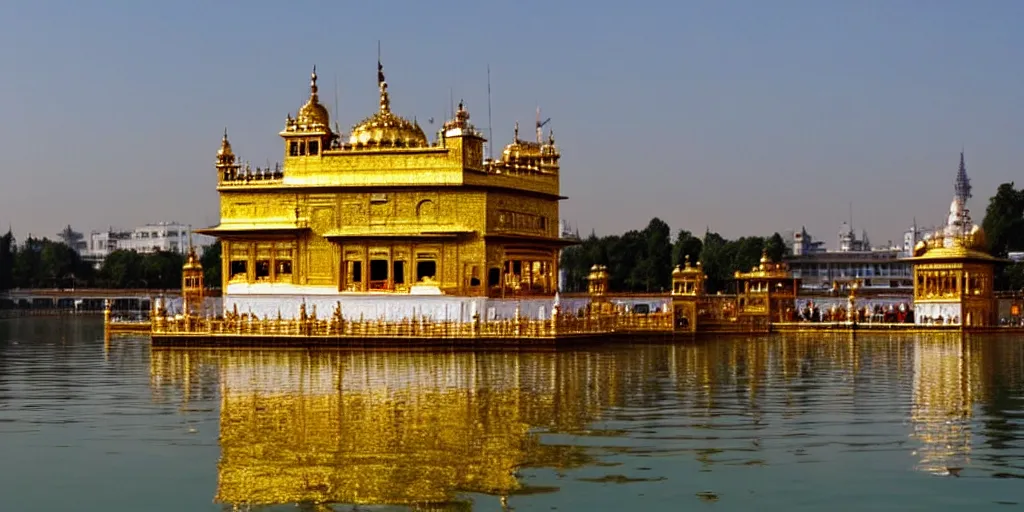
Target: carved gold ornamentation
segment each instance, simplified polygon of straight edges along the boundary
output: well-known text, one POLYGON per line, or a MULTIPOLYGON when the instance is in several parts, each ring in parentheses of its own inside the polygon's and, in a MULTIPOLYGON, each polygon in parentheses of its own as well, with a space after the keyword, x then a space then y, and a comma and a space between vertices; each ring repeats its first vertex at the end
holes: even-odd
MULTIPOLYGON (((239 163, 225 131, 216 158, 221 208, 220 225, 199 231, 220 238, 232 246, 229 258, 246 271, 232 274, 226 262, 225 283, 251 283, 257 280, 255 268, 277 258, 264 255, 251 243, 270 243, 285 239, 294 241, 289 280, 299 285, 334 285, 349 290, 342 267, 341 247, 344 243, 346 265, 362 282, 355 289, 368 290, 370 277, 367 247, 386 247, 393 252, 387 259, 390 276, 399 251, 429 245, 435 246, 434 273, 447 294, 501 296, 555 294, 558 250, 568 244, 558 238, 559 152, 552 140, 531 142, 514 139, 495 161, 483 161, 483 137, 470 122, 469 111, 461 102, 452 120, 445 122, 435 141, 428 141, 418 123, 393 114, 387 82, 380 80, 378 111, 354 127, 345 144, 331 127, 328 112, 319 101, 315 67, 308 99, 280 133, 284 143, 284 164, 261 168, 239 163), (504 225, 497 220, 503 214, 507 220, 504 225), (475 266, 479 275, 468 275, 475 266)), ((405 275, 415 276, 419 259, 408 253, 403 258, 405 275)), ((401 292, 388 276, 386 290, 401 292)), ((280 281, 273 272, 268 280, 280 281)))

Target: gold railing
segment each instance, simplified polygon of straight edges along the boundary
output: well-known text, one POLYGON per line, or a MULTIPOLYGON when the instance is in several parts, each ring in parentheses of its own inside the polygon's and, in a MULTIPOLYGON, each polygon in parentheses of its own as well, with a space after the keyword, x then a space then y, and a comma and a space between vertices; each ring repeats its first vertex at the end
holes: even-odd
POLYGON ((673 328, 672 313, 656 313, 644 315, 628 315, 612 314, 581 317, 562 315, 550 320, 512 319, 492 321, 476 321, 468 322, 419 320, 409 319, 401 321, 329 319, 276 319, 241 316, 234 318, 181 318, 157 317, 152 324, 152 333, 158 335, 319 337, 416 338, 538 338, 572 335, 609 334, 623 332, 671 332, 673 328))

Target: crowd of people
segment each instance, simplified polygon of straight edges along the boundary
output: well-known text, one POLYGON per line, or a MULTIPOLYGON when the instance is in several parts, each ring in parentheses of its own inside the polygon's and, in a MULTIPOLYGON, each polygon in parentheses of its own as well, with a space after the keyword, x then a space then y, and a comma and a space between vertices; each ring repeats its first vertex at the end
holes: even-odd
POLYGON ((855 307, 852 314, 847 306, 833 304, 829 307, 822 308, 809 299, 802 308, 797 311, 795 320, 809 322, 845 322, 850 321, 860 323, 868 322, 887 323, 914 323, 914 312, 906 303, 882 305, 878 304, 855 307))

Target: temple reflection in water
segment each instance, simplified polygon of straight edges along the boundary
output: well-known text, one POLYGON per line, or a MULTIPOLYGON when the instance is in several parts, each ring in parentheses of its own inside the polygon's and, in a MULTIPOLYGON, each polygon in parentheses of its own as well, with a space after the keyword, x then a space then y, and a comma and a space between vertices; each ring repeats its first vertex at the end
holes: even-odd
POLYGON ((220 401, 218 482, 215 500, 229 508, 294 503, 313 508, 329 503, 399 505, 420 509, 472 509, 472 495, 509 496, 545 490, 528 486, 518 473, 521 468, 553 468, 560 471, 594 466, 622 447, 617 440, 602 448, 600 439, 656 431, 658 441, 643 442, 648 453, 689 453, 707 468, 740 457, 764 458, 770 465, 772 454, 738 439, 785 438, 792 449, 833 444, 857 448, 849 433, 868 434, 886 451, 899 444, 911 467, 938 475, 963 467, 995 467, 1009 463, 978 444, 999 435, 1012 440, 1016 427, 979 420, 978 415, 999 416, 1017 406, 998 397, 1023 390, 1024 345, 1015 339, 922 335, 788 336, 720 340, 672 345, 638 345, 555 351, 508 353, 237 351, 154 350, 151 355, 151 387, 156 401, 220 401), (884 424, 870 433, 845 424, 881 412, 905 417, 904 427, 891 432, 884 424), (568 445, 553 444, 543 433, 591 434, 590 441, 568 445), (599 430, 617 421, 616 431, 599 430), (795 431, 807 438, 788 437, 795 431))
POLYGON ((541 444, 538 430, 577 431, 596 418, 602 409, 623 402, 621 375, 642 375, 649 362, 642 351, 613 365, 602 364, 603 354, 582 352, 557 354, 399 353, 215 352, 155 351, 152 358, 154 388, 170 383, 189 387, 188 375, 201 373, 204 366, 218 366, 221 401, 219 480, 216 501, 227 504, 252 505, 291 503, 385 504, 448 509, 469 506, 457 500, 460 493, 477 493, 501 496, 530 491, 515 476, 519 467, 569 468, 586 461, 582 448, 541 444))

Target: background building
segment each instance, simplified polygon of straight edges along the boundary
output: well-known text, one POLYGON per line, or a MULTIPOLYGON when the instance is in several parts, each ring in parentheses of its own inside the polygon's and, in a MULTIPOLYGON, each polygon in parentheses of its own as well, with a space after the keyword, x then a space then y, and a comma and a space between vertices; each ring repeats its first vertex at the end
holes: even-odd
POLYGON ((792 254, 787 260, 794 277, 801 280, 801 287, 805 292, 812 292, 830 290, 836 281, 843 282, 860 278, 863 290, 885 290, 902 294, 910 294, 913 288, 911 264, 900 259, 910 254, 900 247, 884 248, 871 248, 867 233, 863 231, 859 239, 849 224, 844 222, 840 229, 836 251, 826 251, 823 241, 817 241, 803 229, 794 233, 791 244, 792 254))
MULTIPOLYGON (((118 250, 130 250, 142 253, 149 253, 164 251, 184 254, 188 251, 190 226, 175 222, 161 222, 139 226, 129 231, 110 228, 104 231, 92 231, 79 252, 83 259, 98 267, 109 254, 118 250)), ((209 237, 195 234, 192 241, 198 247, 203 248, 214 241, 209 237)))

